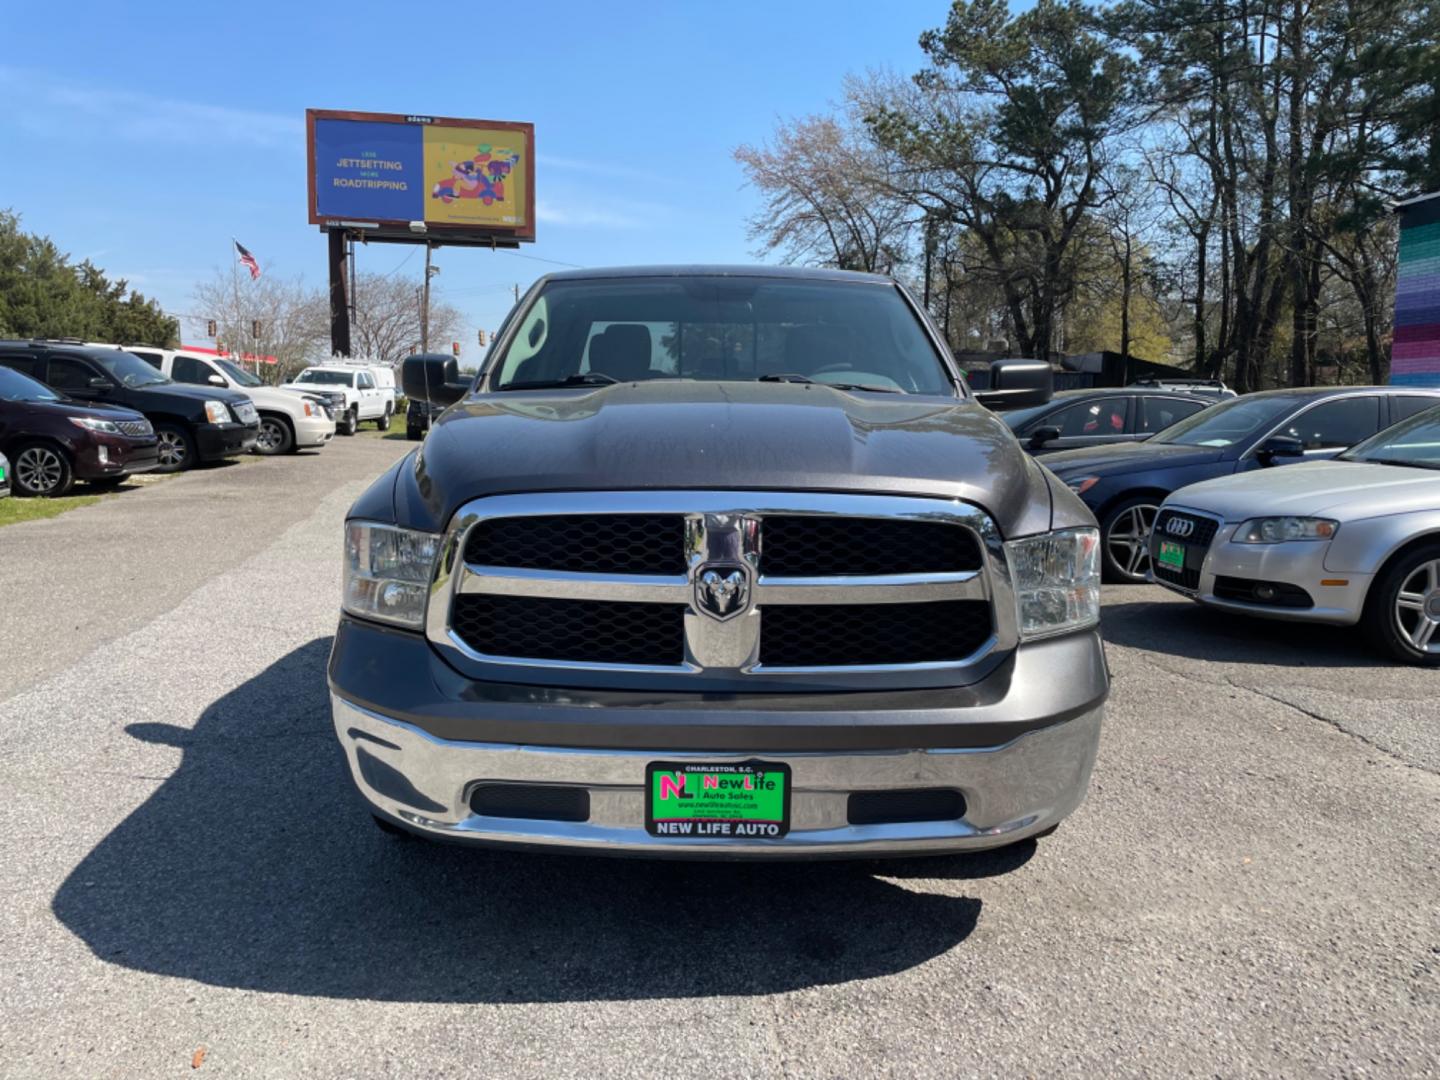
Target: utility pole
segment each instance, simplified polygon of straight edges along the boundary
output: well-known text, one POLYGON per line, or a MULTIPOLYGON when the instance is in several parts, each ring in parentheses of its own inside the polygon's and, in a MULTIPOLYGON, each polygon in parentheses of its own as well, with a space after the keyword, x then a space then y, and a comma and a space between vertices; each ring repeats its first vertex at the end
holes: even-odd
POLYGON ((431 265, 431 246, 428 241, 425 246, 426 256, 424 278, 422 289, 423 296, 421 306, 421 352, 428 352, 430 291, 430 280, 433 275, 440 273, 440 268, 431 265))

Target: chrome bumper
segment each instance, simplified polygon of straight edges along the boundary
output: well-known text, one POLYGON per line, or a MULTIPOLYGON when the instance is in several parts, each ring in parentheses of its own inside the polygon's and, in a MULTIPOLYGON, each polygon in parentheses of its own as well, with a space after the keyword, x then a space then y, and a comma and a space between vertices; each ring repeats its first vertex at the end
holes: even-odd
POLYGON ((374 809, 424 835, 469 842, 599 853, 770 858, 922 854, 987 849, 1022 840, 1060 821, 1083 801, 1098 747, 1103 706, 993 748, 824 753, 688 753, 665 747, 651 751, 574 749, 437 739, 412 725, 357 706, 332 693, 332 718, 356 785, 374 809), (780 840, 674 840, 650 836, 643 827, 645 765, 652 760, 746 761, 756 758, 788 764, 792 772, 791 832, 780 840), (572 822, 479 816, 470 811, 469 796, 479 782, 580 785, 589 791, 589 820, 572 822), (957 788, 967 801, 963 819, 878 825, 849 825, 848 800, 852 791, 957 788))

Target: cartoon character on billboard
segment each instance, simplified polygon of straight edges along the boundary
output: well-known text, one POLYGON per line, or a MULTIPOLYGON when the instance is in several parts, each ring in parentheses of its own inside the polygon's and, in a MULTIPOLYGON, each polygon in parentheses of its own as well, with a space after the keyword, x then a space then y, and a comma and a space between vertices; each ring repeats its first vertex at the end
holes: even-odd
POLYGON ((431 196, 447 204, 457 199, 478 199, 486 205, 505 201, 504 182, 519 160, 519 154, 506 148, 493 148, 487 144, 481 144, 472 158, 450 163, 451 176, 435 184, 431 196))

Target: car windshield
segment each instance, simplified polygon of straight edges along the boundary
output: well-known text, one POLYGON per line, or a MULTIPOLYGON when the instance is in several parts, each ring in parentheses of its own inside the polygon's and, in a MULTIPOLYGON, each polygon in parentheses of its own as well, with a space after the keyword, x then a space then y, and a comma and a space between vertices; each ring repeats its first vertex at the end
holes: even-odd
POLYGON ((89 353, 89 358, 101 366, 118 382, 126 388, 134 389, 148 386, 169 384, 173 381, 161 374, 145 361, 128 352, 117 350, 89 353))
POLYGON ((213 362, 219 366, 233 382, 241 386, 248 387, 262 386, 262 381, 255 375, 246 371, 238 365, 231 361, 223 358, 216 358, 213 362))
POLYGON ((955 394, 954 384, 922 324, 895 286, 884 283, 709 275, 552 281, 531 303, 502 354, 493 361, 491 389, 502 390, 649 380, 757 380, 825 383, 843 388, 895 393, 955 394))
POLYGON ((61 396, 40 382, 12 369, 0 365, 0 400, 16 402, 52 402, 61 400, 61 396))
POLYGON ((1283 395, 1234 398, 1198 412, 1158 432, 1151 441, 1155 443, 1217 448, 1232 446, 1277 420, 1281 415, 1299 403, 1298 399, 1283 395))
POLYGON ((296 377, 295 382, 319 385, 350 386, 354 374, 349 372, 308 369, 303 371, 296 377))
POLYGON ((1403 465, 1440 470, 1440 408, 1431 408, 1381 432, 1338 456, 1341 460, 1403 465))

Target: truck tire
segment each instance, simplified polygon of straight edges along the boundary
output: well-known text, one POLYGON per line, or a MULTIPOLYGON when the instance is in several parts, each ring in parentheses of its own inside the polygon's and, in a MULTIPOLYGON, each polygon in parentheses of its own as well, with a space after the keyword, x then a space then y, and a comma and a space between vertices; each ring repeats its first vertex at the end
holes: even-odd
POLYGON ((14 453, 12 465, 14 488, 18 494, 28 496, 57 497, 66 494, 74 483, 74 474, 68 455, 61 447, 46 441, 32 441, 21 445, 14 453))
POLYGON ((337 420, 337 433, 346 436, 354 436, 358 427, 358 420, 356 407, 352 406, 343 413, 341 418, 337 420))
POLYGON ((262 413, 260 419, 260 429, 254 449, 256 453, 265 456, 275 456, 292 452, 295 448, 295 437, 289 421, 284 416, 271 413, 262 413))
POLYGON ((1146 582, 1146 571, 1149 565, 1148 537, 1162 498, 1148 495, 1141 495, 1124 499, 1109 510, 1101 521, 1102 579, 1109 583, 1141 584, 1146 582))
POLYGON ((1421 666, 1440 666, 1440 541, 1418 545, 1392 561, 1370 587, 1361 621, 1362 630, 1374 647, 1398 661, 1421 666))
POLYGON ((387 405, 383 414, 376 422, 377 429, 381 431, 388 431, 391 425, 391 408, 387 405))
POLYGON ((159 463, 155 471, 162 473, 174 473, 190 468, 196 464, 197 458, 194 442, 188 431, 182 425, 167 423, 155 424, 155 432, 160 444, 157 448, 159 463))

